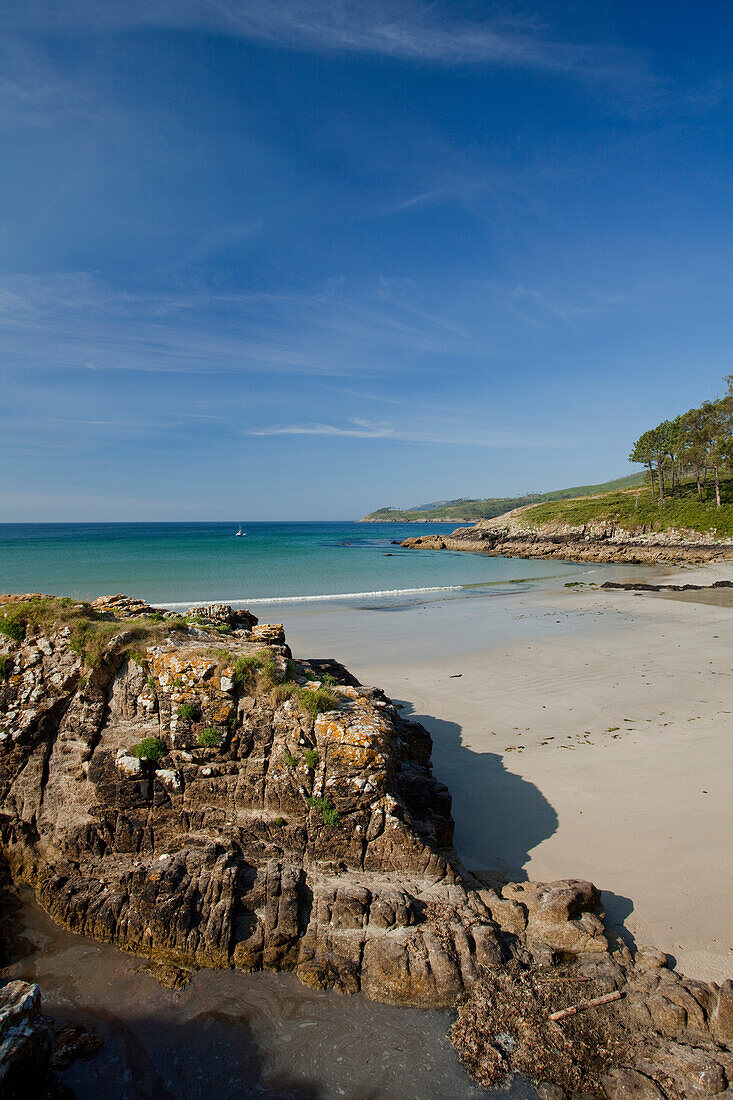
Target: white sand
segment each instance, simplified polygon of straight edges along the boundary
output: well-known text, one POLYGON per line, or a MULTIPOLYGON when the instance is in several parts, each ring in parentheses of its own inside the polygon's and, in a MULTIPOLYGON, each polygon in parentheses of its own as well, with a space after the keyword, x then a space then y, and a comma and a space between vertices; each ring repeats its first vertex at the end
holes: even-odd
MULTIPOLYGON (((716 981, 733 973, 733 609, 644 594, 574 590, 545 584, 521 595, 441 602, 403 611, 309 613, 285 617, 288 637, 297 655, 338 656, 364 682, 378 684, 432 731, 434 772, 452 790, 458 852, 468 867, 497 870, 512 878, 588 877, 602 889, 609 917, 640 945, 655 944, 673 956, 684 973, 716 981)), ((663 580, 698 583, 733 577, 733 565, 692 569, 663 580)))

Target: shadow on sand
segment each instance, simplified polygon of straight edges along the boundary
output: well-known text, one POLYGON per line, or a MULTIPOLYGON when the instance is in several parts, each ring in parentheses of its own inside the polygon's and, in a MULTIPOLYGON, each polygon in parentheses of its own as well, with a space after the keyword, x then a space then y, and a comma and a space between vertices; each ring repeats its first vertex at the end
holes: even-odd
POLYGON ((630 916, 634 909, 633 900, 610 891, 602 890, 602 902, 606 917, 607 926, 618 934, 634 954, 637 947, 634 935, 625 926, 626 919, 630 916))
POLYGON ((477 871, 486 871, 505 881, 522 881, 527 879, 525 868, 531 850, 556 831, 559 819, 551 804, 534 784, 507 770, 502 757, 495 753, 474 751, 461 743, 461 728, 458 724, 428 715, 415 713, 409 701, 402 700, 401 714, 422 724, 433 737, 433 770, 437 778, 448 786, 453 798, 453 814, 456 822, 455 848, 467 868, 477 871))
MULTIPOLYGON (((534 784, 507 770, 502 757, 496 753, 474 751, 462 744, 460 726, 456 723, 415 712, 409 701, 400 700, 402 715, 423 725, 433 737, 433 770, 436 777, 447 785, 453 797, 453 814, 456 824, 454 846, 464 865, 496 888, 509 881, 527 881, 525 866, 533 849, 557 830, 558 816, 551 804, 534 784)), ((634 937, 624 924, 634 908, 632 900, 609 891, 602 891, 602 901, 608 928, 619 936, 634 953, 637 948, 634 937)))

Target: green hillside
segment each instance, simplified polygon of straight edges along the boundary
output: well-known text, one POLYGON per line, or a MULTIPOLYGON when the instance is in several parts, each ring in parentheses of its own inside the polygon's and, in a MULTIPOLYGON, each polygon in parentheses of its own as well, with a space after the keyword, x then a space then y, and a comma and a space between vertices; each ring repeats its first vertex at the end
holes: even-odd
POLYGON ((721 508, 716 507, 714 486, 711 481, 703 486, 703 502, 698 501, 694 480, 685 481, 675 490, 666 489, 664 505, 661 510, 657 501, 652 499, 650 488, 646 484, 636 492, 612 492, 593 498, 547 500, 527 510, 523 517, 529 525, 551 523, 574 525, 602 523, 613 523, 626 529, 645 525, 656 532, 674 528, 685 528, 702 532, 715 531, 717 538, 733 537, 733 477, 721 480, 721 508))
POLYGON ((462 499, 411 509, 382 508, 366 516, 362 522, 412 522, 423 521, 446 522, 472 522, 497 516, 523 505, 590 495, 609 491, 633 488, 644 484, 646 477, 645 473, 635 473, 622 478, 597 485, 576 486, 570 488, 509 498, 462 499))

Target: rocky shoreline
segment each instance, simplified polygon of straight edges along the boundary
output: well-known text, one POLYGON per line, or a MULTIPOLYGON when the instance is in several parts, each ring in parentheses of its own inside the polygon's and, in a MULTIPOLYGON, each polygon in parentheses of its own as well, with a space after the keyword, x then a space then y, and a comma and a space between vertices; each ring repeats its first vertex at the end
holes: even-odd
POLYGON ((280 625, 259 625, 254 616, 218 604, 184 619, 120 596, 82 605, 41 596, 3 597, 0 620, 5 639, 0 687, 0 845, 14 882, 30 884, 47 913, 74 932, 113 942, 166 967, 292 970, 305 984, 364 994, 387 1003, 428 1007, 460 1006, 452 1038, 470 1070, 483 1084, 494 1084, 519 1071, 543 1083, 544 1096, 696 1096, 733 1091, 733 983, 698 983, 671 971, 661 951, 631 953, 604 928, 599 893, 589 882, 511 883, 498 890, 467 873, 453 853, 449 791, 431 775, 431 738, 421 726, 405 720, 381 690, 363 687, 336 661, 293 660, 280 625), (548 1016, 592 995, 605 1001, 556 1023, 548 1016), (163 745, 157 762, 136 752, 148 738, 163 745))
POLYGON ((657 532, 644 526, 628 529, 609 524, 566 525, 556 524, 529 524, 523 516, 531 506, 524 506, 494 519, 481 521, 474 526, 457 528, 448 536, 427 535, 408 538, 399 543, 404 548, 458 550, 480 552, 488 555, 527 558, 554 558, 573 561, 630 564, 698 564, 733 557, 733 539, 717 540, 712 532, 703 533, 685 529, 672 529, 666 532, 657 532))

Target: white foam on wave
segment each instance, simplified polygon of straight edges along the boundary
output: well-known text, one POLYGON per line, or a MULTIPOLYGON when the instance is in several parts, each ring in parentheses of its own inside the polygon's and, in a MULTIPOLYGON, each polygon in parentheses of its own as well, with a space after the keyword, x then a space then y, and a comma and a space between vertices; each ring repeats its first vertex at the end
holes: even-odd
POLYGON ((191 602, 166 603, 166 607, 172 609, 191 609, 216 603, 226 604, 232 607, 248 607, 261 604, 280 604, 310 602, 321 602, 356 599, 395 597, 407 595, 416 595, 437 592, 462 591, 466 585, 445 586, 361 592, 248 598, 225 598, 191 602))

